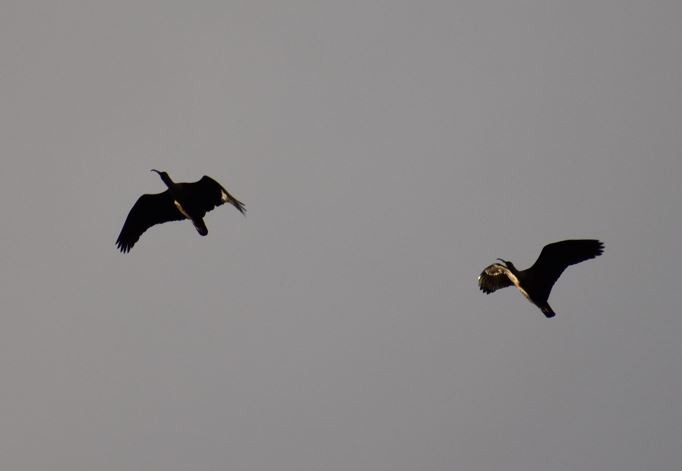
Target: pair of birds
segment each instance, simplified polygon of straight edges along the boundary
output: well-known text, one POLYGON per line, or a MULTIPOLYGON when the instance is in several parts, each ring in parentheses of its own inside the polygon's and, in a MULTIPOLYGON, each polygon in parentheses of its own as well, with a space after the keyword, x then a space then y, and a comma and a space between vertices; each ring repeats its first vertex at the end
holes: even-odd
MULTIPOLYGON (((141 195, 131 210, 116 242, 117 247, 124 253, 129 252, 145 231, 154 225, 176 220, 190 219, 201 236, 206 236, 208 231, 203 219, 207 212, 225 203, 231 203, 240 213, 245 214, 245 205, 231 195, 228 191, 212 178, 205 176, 193 183, 174 183, 166 172, 153 169, 161 178, 169 189, 161 193, 141 195)), ((557 241, 545 246, 534 264, 526 270, 518 270, 511 262, 498 258, 501 263, 492 264, 485 268, 478 278, 479 287, 484 293, 489 294, 499 289, 513 285, 548 318, 554 317, 555 313, 548 303, 548 299, 553 286, 559 277, 567 267, 596 257, 603 253, 604 246, 602 241, 591 239, 557 241)))

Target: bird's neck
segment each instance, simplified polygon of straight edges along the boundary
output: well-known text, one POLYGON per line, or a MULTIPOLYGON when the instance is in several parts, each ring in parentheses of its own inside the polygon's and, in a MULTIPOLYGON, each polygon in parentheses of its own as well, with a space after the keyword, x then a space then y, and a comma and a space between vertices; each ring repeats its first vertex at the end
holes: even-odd
POLYGON ((167 173, 163 173, 159 175, 161 176, 160 177, 164 183, 165 183, 168 188, 172 188, 174 185, 174 183, 167 173))

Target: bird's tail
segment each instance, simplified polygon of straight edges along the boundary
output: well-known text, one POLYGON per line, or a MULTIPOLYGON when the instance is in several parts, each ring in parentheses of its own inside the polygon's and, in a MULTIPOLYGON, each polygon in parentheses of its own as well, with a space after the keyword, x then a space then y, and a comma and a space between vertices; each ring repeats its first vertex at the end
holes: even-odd
POLYGON ((555 316, 556 314, 547 302, 542 306, 540 306, 540 308, 543 313, 547 318, 551 318, 555 316))

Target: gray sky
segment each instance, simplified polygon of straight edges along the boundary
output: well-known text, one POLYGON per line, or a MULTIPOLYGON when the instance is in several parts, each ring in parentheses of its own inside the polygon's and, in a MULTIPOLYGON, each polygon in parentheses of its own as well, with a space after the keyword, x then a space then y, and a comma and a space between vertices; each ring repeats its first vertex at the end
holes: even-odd
POLYGON ((682 219, 682 3, 675 1, 348 1, 112 2, 4 0, 0 6, 0 115, 2 223, 0 365, 0 465, 7 470, 407 470, 677 470, 682 462, 682 315, 679 304, 682 219), (167 170, 176 181, 193 181, 208 173, 247 204, 248 218, 225 206, 207 215, 209 235, 202 239, 187 221, 150 229, 128 255, 117 253, 113 242, 138 195, 165 189, 152 167, 167 170), (605 255, 567 270, 549 298, 558 316, 550 321, 511 288, 487 297, 475 285, 479 271, 500 256, 529 267, 545 243, 584 236, 606 241, 605 255))

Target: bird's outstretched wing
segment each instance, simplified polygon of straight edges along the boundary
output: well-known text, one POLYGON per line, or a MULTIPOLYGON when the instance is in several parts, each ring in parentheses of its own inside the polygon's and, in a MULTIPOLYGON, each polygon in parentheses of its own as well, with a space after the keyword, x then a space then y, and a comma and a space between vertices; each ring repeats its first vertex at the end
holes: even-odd
POLYGON ((592 239, 584 239, 582 240, 566 240, 546 245, 542 250, 534 265, 527 270, 538 283, 542 281, 543 285, 543 289, 548 297, 553 285, 565 269, 569 266, 597 257, 603 253, 604 245, 601 241, 592 239))
POLYGON ((244 215, 246 210, 244 204, 231 195, 225 188, 212 178, 204 175, 201 179, 195 182, 186 184, 185 203, 195 211, 202 217, 209 211, 224 203, 230 203, 244 215))
POLYGON ((514 285, 511 277, 515 276, 505 266, 498 264, 492 264, 485 268, 478 278, 479 287, 484 293, 489 294, 499 289, 514 285))
POLYGON ((116 242, 117 246, 121 252, 125 253, 129 251, 139 239, 142 234, 153 225, 171 221, 184 219, 184 217, 177 209, 174 204, 169 192, 167 191, 157 194, 144 194, 138 199, 130 211, 116 242))

